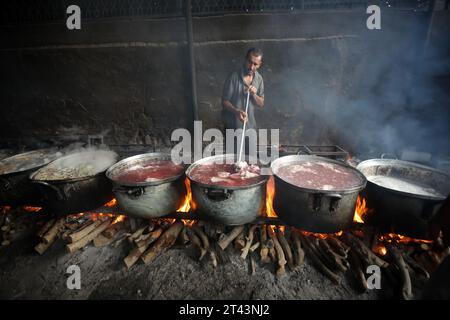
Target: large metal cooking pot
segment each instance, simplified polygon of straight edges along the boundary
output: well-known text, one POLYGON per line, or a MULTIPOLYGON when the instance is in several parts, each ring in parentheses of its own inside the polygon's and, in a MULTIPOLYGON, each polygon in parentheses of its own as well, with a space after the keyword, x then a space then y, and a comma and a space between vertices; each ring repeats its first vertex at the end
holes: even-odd
POLYGON ((125 212, 128 215, 146 219, 160 217, 176 211, 181 205, 185 198, 187 191, 186 191, 184 170, 175 176, 165 179, 161 179, 156 181, 128 183, 116 180, 116 177, 125 172, 134 166, 143 165, 153 160, 171 160, 170 155, 161 153, 148 153, 134 156, 124 159, 114 165, 107 170, 106 175, 113 183, 113 190, 118 203, 125 212))
POLYGON ((280 219, 290 226, 294 226, 310 232, 327 233, 334 233, 349 227, 353 220, 357 197, 360 190, 364 189, 366 182, 365 177, 358 171, 352 167, 342 162, 322 157, 305 155, 292 155, 279 158, 272 162, 271 167, 275 181, 275 192, 273 205, 276 212, 280 219), (340 190, 321 190, 305 188, 294 185, 287 182, 278 176, 279 169, 287 165, 298 164, 306 161, 310 162, 314 162, 318 161, 346 167, 360 177, 361 183, 357 186, 352 188, 340 190))
POLYGON ((372 159, 361 162, 357 167, 366 177, 368 181, 367 187, 364 193, 367 200, 368 207, 375 209, 374 214, 367 217, 367 222, 379 226, 382 230, 397 233, 416 238, 428 239, 433 236, 429 231, 430 223, 441 206, 446 197, 450 194, 450 177, 445 173, 429 167, 406 161, 387 159, 372 159), (406 187, 409 185, 398 184, 390 186, 378 183, 380 177, 386 177, 398 179, 402 181, 412 182, 415 185, 426 187, 436 191, 436 194, 425 194, 406 187))
POLYGON ((9 157, 0 161, 0 205, 28 205, 41 206, 40 195, 38 189, 29 181, 29 175, 33 172, 49 163, 62 155, 63 154, 55 149, 39 149, 9 157))
POLYGON ((46 166, 31 174, 30 178, 32 182, 36 184, 42 193, 44 208, 56 215, 63 215, 83 212, 95 209, 113 199, 112 186, 111 182, 106 178, 105 173, 108 167, 117 162, 118 156, 115 152, 103 150, 98 150, 94 151, 83 151, 70 154, 60 158, 50 163, 46 166), (48 170, 64 170, 68 168, 76 168, 81 166, 92 166, 92 174, 90 174, 67 178, 38 178, 48 170))
POLYGON ((266 190, 266 185, 267 179, 263 179, 256 183, 244 186, 226 187, 204 184, 191 179, 190 174, 195 167, 206 164, 219 163, 234 163, 236 159, 236 155, 232 154, 218 155, 204 158, 194 163, 187 169, 186 174, 190 181, 191 188, 194 205, 193 211, 199 215, 203 219, 226 225, 239 225, 252 222, 260 215, 265 204, 266 190))

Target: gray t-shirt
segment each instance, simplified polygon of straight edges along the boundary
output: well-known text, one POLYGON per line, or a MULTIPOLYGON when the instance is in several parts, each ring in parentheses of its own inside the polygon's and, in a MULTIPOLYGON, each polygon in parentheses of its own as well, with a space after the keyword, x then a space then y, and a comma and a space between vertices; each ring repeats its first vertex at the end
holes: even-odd
MULTIPOLYGON (((229 100, 233 106, 244 111, 247 97, 247 93, 243 91, 246 86, 243 79, 244 75, 243 68, 239 71, 235 71, 229 75, 224 85, 222 97, 223 100, 229 100)), ((240 120, 239 117, 224 107, 222 113, 225 126, 226 129, 242 129, 243 124, 240 120)), ((250 96, 248 108, 248 120, 246 126, 247 129, 257 129, 254 113, 255 108, 258 108, 254 99, 252 96, 250 96)), ((264 85, 262 76, 256 71, 251 85, 253 85, 257 90, 257 95, 264 98, 264 85)))

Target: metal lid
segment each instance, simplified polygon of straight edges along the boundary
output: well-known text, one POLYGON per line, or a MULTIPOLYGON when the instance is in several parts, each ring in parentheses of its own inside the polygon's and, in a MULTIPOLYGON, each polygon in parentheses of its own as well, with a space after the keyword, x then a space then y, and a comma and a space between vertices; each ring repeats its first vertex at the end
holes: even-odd
POLYGON ((88 150, 86 151, 81 151, 72 153, 57 159, 36 171, 30 175, 30 179, 40 181, 73 181, 82 180, 99 174, 103 174, 110 166, 117 162, 119 157, 115 152, 108 150, 88 150), (38 175, 42 175, 45 170, 50 170, 55 171, 79 167, 81 165, 88 165, 92 167, 89 171, 93 174, 83 174, 79 176, 71 178, 52 178, 44 179, 39 179, 38 175))
POLYGON ((32 169, 38 168, 47 164, 54 160, 64 155, 56 149, 52 148, 48 149, 40 149, 27 152, 15 155, 11 157, 6 158, 0 161, 0 175, 23 172, 32 169))

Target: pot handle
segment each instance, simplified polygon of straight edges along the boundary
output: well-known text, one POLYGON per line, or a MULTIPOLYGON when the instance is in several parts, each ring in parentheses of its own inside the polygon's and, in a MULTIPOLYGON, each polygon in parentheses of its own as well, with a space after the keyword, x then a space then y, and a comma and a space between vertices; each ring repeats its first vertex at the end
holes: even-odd
POLYGON ((137 198, 145 194, 145 187, 139 186, 135 187, 131 187, 123 188, 124 187, 113 188, 113 192, 123 193, 131 197, 137 198))
POLYGON ((340 194, 326 194, 325 196, 329 198, 330 198, 330 202, 329 209, 330 212, 336 212, 339 207, 340 200, 342 199, 342 195, 340 194))
POLYGON ((205 188, 204 191, 205 195, 211 200, 216 201, 223 201, 230 198, 232 193, 233 193, 233 190, 223 189, 211 189, 205 188))
POLYGON ((338 194, 330 194, 317 193, 313 194, 310 194, 309 198, 310 204, 311 207, 314 212, 317 212, 321 210, 322 206, 322 198, 325 197, 330 198, 330 202, 329 209, 330 212, 334 212, 338 209, 341 198, 342 200, 342 195, 338 194))
POLYGON ((58 201, 66 200, 66 197, 64 192, 58 187, 43 181, 38 181, 34 180, 31 182, 42 185, 52 190, 56 193, 58 201))

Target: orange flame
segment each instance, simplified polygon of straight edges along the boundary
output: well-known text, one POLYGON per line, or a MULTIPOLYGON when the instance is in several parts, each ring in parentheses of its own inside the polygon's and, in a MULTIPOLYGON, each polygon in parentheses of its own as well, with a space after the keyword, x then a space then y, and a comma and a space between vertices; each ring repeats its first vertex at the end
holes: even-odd
MULTIPOLYGON (((196 206, 192 198, 192 193, 190 185, 190 181, 187 177, 185 180, 185 184, 187 192, 182 204, 176 211, 181 213, 185 213, 190 212, 191 208, 195 210, 196 206)), ((195 223, 195 221, 193 220, 188 220, 182 219, 183 224, 187 225, 191 225, 195 223)))
MULTIPOLYGON (((265 215, 268 217, 277 218, 278 216, 273 207, 273 201, 275 194, 275 184, 273 176, 270 176, 267 182, 266 189, 266 198, 265 215)), ((282 226, 278 226, 277 228, 284 233, 286 227, 282 226)), ((270 226, 274 231, 276 228, 274 225, 270 225, 270 226)))
POLYGON ((117 202, 116 198, 113 198, 113 199, 105 204, 103 205, 106 207, 112 207, 116 206, 117 202))
POLYGON ((113 221, 111 224, 116 224, 116 223, 124 221, 126 217, 125 215, 118 215, 113 221))
POLYGON ((389 243, 394 243, 407 244, 411 243, 426 244, 432 244, 433 242, 432 240, 428 240, 412 238, 398 234, 393 233, 389 233, 389 234, 380 235, 379 240, 379 241, 389 243))
POLYGON ((353 221, 357 223, 364 223, 364 219, 369 212, 371 212, 371 210, 366 206, 366 202, 365 198, 360 195, 359 194, 356 203, 355 213, 354 216, 353 221))
POLYGON ((343 232, 342 230, 338 232, 333 234, 331 232, 330 234, 326 233, 315 233, 301 230, 303 231, 301 231, 304 235, 309 236, 313 236, 317 238, 324 239, 325 239, 332 236, 339 237, 343 234, 343 232))
POLYGON ((43 208, 39 207, 27 206, 23 206, 23 209, 28 212, 38 212, 43 208))
POLYGON ((387 254, 387 250, 385 246, 382 244, 378 244, 374 250, 374 252, 382 256, 386 255, 387 254))

